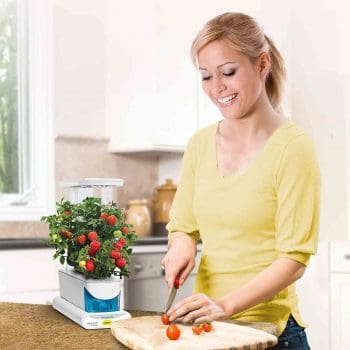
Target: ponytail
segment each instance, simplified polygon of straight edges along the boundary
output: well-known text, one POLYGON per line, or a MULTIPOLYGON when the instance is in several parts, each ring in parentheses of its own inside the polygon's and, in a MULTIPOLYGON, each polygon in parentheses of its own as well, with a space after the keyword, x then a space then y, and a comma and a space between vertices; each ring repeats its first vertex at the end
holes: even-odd
POLYGON ((271 68, 269 74, 267 75, 265 85, 267 94, 272 105, 276 110, 280 109, 281 100, 282 100, 284 82, 286 78, 286 72, 285 68, 284 61, 280 53, 271 39, 265 34, 264 35, 269 47, 269 52, 271 60, 271 68))

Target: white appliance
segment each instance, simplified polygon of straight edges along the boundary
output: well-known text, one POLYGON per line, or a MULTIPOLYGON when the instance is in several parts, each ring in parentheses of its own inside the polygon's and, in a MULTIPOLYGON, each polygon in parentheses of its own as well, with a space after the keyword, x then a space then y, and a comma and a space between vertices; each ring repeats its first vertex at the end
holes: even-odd
MULTIPOLYGON (((52 302, 52 306, 67 317, 87 329, 93 329, 110 328, 113 322, 118 320, 132 318, 129 313, 120 309, 121 280, 117 278, 112 278, 108 281, 100 280, 87 279, 82 275, 75 272, 71 268, 67 267, 59 271, 59 276, 60 296, 55 297, 52 302)), ((61 183, 61 186, 69 189, 69 198, 72 203, 77 203, 87 197, 93 197, 96 189, 100 189, 100 194, 102 203, 108 203, 112 201, 113 195, 113 187, 123 185, 123 180, 119 179, 108 179, 82 178, 61 183)))
MULTIPOLYGON (((167 251, 167 244, 160 244, 158 245, 153 245, 135 246, 133 249, 133 258, 130 267, 130 277, 124 280, 124 305, 126 310, 138 310, 164 312, 166 302, 168 298, 168 290, 164 276, 164 271, 160 263, 167 251)), ((184 285, 179 288, 174 303, 183 298, 192 295, 192 291, 201 255, 201 245, 197 246, 198 251, 196 259, 196 266, 186 281, 184 285)))

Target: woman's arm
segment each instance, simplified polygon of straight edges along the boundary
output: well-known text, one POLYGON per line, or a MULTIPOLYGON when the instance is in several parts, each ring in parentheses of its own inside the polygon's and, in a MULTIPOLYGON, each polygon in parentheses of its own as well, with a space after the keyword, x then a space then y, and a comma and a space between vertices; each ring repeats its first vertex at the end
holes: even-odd
POLYGON ((197 252, 197 245, 195 241, 187 234, 183 232, 173 232, 170 236, 168 243, 168 252, 162 260, 162 264, 165 269, 165 279, 170 289, 173 284, 176 276, 180 273, 180 286, 183 284, 195 266, 195 259, 197 252))
POLYGON ((202 322, 210 320, 226 319, 233 315, 270 299, 302 276, 306 267, 302 264, 294 260, 285 257, 281 257, 274 261, 269 267, 262 271, 250 281, 239 289, 235 290, 216 301, 201 293, 193 295, 184 299, 171 308, 168 312, 170 321, 185 315, 183 322, 202 322))

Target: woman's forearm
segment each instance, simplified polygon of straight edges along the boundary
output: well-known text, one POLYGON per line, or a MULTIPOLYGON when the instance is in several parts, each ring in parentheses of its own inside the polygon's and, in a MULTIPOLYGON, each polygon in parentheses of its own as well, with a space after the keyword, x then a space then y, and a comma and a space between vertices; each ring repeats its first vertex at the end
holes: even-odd
POLYGON ((228 315, 232 315, 238 313, 263 302, 267 301, 301 277, 305 270, 305 265, 289 258, 281 257, 276 260, 267 268, 259 273, 259 274, 246 284, 240 288, 224 296, 218 301, 224 308, 228 315))

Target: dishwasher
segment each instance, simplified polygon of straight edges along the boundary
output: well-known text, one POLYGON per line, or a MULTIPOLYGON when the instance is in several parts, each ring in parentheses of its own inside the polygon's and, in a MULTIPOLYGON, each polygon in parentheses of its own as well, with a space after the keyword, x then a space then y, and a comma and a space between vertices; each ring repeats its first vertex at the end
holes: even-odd
MULTIPOLYGON (((168 290, 164 275, 164 271, 161 265, 162 260, 167 251, 167 244, 162 245, 144 246, 134 246, 132 256, 130 267, 130 277, 125 279, 124 278, 123 291, 124 308, 127 310, 136 310, 149 311, 164 312, 165 306, 168 296, 168 290)), ((186 281, 184 285, 179 288, 175 299, 173 305, 182 298, 192 295, 192 291, 199 262, 201 253, 201 246, 199 245, 197 249, 196 266, 186 281)))

